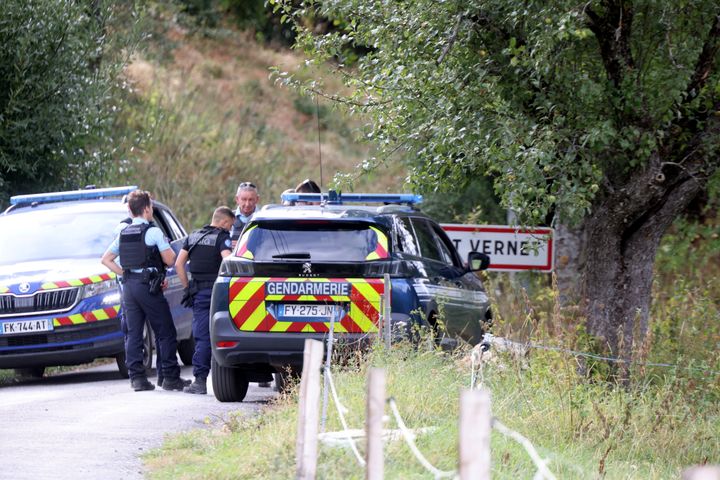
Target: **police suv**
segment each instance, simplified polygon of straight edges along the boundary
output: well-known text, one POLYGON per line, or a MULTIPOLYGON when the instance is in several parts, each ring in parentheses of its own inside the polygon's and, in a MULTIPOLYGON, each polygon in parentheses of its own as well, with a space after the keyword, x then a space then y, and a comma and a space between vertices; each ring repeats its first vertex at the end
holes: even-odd
POLYGON ((364 342, 378 336, 383 298, 389 288, 391 329, 394 335, 410 335, 419 327, 433 328, 438 333, 478 343, 491 319, 489 301, 477 271, 488 267, 489 257, 473 251, 467 259, 461 259, 450 240, 438 224, 414 208, 423 197, 406 194, 339 194, 332 191, 327 194, 283 194, 285 203, 298 202, 296 206, 268 205, 255 214, 244 230, 232 255, 224 259, 213 291, 210 321, 213 362, 211 370, 214 394, 221 401, 243 401, 250 381, 268 381, 274 372, 279 379, 289 368, 298 371, 302 365, 305 338, 323 340, 330 332, 348 342, 364 342))
MULTIPOLYGON (((10 199, 11 206, 0 215, 0 369, 14 368, 19 374, 42 377, 46 366, 82 364, 103 357, 115 357, 121 375, 127 379, 123 337, 121 329, 120 295, 115 274, 108 271, 99 260, 119 230, 117 225, 129 215, 124 196, 138 187, 130 186, 15 196, 10 199)), ((191 333, 192 312, 180 305, 182 286, 173 269, 169 269, 166 293, 178 333, 178 351, 184 364, 191 365, 194 344, 191 333)), ((187 232, 167 206, 154 201, 154 221, 169 239, 177 253, 187 232)), ((150 369, 154 345, 151 330, 146 326, 144 364, 150 369)))

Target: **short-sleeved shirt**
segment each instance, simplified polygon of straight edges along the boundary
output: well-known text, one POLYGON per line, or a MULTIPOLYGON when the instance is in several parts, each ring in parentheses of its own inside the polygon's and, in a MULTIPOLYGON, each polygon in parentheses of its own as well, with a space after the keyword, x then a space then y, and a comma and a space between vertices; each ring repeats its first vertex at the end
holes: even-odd
MULTIPOLYGON (((145 235, 145 243, 147 247, 157 246, 159 251, 161 252, 171 248, 161 229, 155 226, 154 226, 148 229, 145 235)), ((119 255, 119 246, 120 236, 119 232, 115 239, 107 250, 115 255, 119 255)), ((132 224, 148 224, 148 221, 141 217, 136 217, 132 219, 132 224)))

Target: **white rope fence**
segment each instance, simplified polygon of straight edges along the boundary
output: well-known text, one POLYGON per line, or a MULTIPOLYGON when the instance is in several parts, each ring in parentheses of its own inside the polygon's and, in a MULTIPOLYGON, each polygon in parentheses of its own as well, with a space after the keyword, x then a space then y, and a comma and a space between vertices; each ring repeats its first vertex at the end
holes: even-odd
POLYGON ((405 424, 399 412, 395 399, 390 397, 388 401, 396 421, 408 446, 420 464, 437 479, 442 478, 453 478, 457 475, 457 470, 449 471, 442 471, 432 465, 420 451, 415 443, 413 434, 409 430, 405 424))
POLYGON ((551 480, 556 480, 556 478, 547 467, 544 460, 542 459, 533 445, 527 438, 517 432, 510 429, 495 418, 493 418, 492 425, 495 430, 506 436, 511 438, 523 446, 538 469, 538 473, 540 476, 536 475, 535 478, 551 480))
POLYGON ((357 460, 361 467, 365 467, 366 463, 362 456, 360 455, 355 442, 348 428, 344 413, 347 409, 340 403, 335 387, 333 379, 329 369, 325 367, 324 372, 328 381, 332 395, 333 400, 346 437, 357 460))

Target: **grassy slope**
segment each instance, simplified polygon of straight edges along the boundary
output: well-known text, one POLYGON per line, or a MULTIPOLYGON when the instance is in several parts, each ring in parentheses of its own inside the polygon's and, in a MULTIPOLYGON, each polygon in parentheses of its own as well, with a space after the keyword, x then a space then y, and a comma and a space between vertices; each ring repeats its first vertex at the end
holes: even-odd
MULTIPOLYGON (((213 208, 220 204, 234 205, 234 191, 239 181, 252 181, 260 186, 262 203, 277 203, 281 192, 308 177, 320 182, 320 169, 316 109, 319 109, 322 164, 325 189, 336 172, 350 173, 368 154, 368 148, 356 141, 361 123, 347 119, 338 109, 321 99, 317 108, 314 99, 299 96, 297 92, 275 85, 269 77, 269 67, 274 66, 308 76, 319 74, 306 68, 302 57, 296 53, 259 44, 248 34, 229 29, 206 31, 206 35, 192 33, 175 23, 168 14, 158 13, 150 22, 156 32, 142 55, 138 55, 126 69, 126 75, 133 92, 124 108, 120 130, 135 141, 130 158, 118 165, 124 181, 135 183, 153 192, 157 198, 170 204, 188 226, 197 226, 205 222, 213 208)), ((355 186, 358 191, 383 192, 401 189, 405 174, 401 166, 362 177, 355 186)), ((336 79, 326 86, 330 91, 340 91, 343 87, 336 79)))

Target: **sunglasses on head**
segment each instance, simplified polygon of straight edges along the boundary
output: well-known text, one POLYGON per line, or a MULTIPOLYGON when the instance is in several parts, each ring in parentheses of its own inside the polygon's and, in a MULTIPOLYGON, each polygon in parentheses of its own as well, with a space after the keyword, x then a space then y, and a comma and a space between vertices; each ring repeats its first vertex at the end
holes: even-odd
POLYGON ((250 182, 243 182, 239 184, 239 188, 257 188, 256 185, 250 182))

